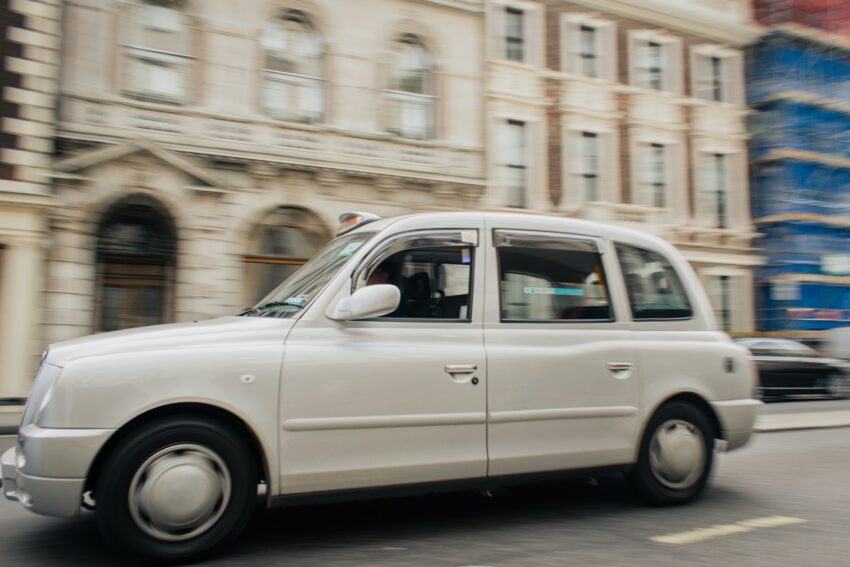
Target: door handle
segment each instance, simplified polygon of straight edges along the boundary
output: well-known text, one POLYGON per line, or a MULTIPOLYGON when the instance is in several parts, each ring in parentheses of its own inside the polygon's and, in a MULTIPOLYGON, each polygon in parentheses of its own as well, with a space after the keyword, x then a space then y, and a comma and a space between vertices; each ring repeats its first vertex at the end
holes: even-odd
POLYGON ((471 382, 473 385, 477 385, 479 381, 475 373, 477 372, 478 368, 476 364, 465 364, 459 365, 447 364, 445 367, 445 372, 449 374, 454 382, 463 384, 471 382))
POLYGON ((626 379, 630 377, 633 369, 634 364, 627 362, 608 362, 606 366, 614 378, 619 379, 626 379))
POLYGON ((445 372, 451 375, 460 374, 470 374, 475 372, 479 369, 476 364, 464 364, 460 365, 450 364, 445 365, 445 372))

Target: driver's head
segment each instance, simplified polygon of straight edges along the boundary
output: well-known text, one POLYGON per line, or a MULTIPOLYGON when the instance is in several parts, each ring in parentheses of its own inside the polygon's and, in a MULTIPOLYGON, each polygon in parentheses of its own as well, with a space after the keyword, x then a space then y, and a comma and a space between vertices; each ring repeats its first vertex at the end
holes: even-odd
POLYGON ((389 272, 381 265, 380 265, 374 269, 367 279, 366 285, 386 284, 389 280, 389 272))

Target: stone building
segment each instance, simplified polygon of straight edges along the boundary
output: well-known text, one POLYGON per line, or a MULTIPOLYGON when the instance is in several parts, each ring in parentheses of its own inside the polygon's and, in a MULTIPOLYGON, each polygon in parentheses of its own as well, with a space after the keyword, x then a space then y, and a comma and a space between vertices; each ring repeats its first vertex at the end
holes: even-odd
POLYGON ((13 18, 15 38, 39 47, 5 47, 3 79, 15 99, 23 97, 34 108, 58 108, 58 116, 35 110, 34 122, 4 116, 4 131, 19 131, 19 139, 3 138, 4 162, 19 164, 0 194, 0 239, 4 279, 1 347, 18 364, 0 380, 0 399, 26 395, 37 358, 16 353, 38 353, 45 343, 136 325, 196 319, 234 313, 254 303, 333 235, 339 212, 362 208, 384 215, 427 209, 478 207, 486 186, 483 104, 483 0, 143 0, 3 0, 19 15, 45 18, 31 23, 13 18), (56 93, 57 36, 62 19, 61 75, 56 93), (20 86, 6 71, 30 73, 29 83, 20 86), (10 233, 19 223, 25 239, 10 233))
MULTIPOLYGON (((496 134, 494 147, 516 148, 522 139, 522 150, 506 152, 524 158, 526 199, 533 207, 578 217, 628 225, 655 233, 675 243, 695 268, 710 294, 721 328, 742 333, 754 329, 752 269, 762 261, 756 252, 756 235, 749 212, 747 139, 742 47, 756 39, 762 31, 752 21, 751 5, 745 0, 553 0, 542 2, 495 0, 491 4, 490 22, 523 20, 521 24, 493 26, 521 36, 491 50, 488 68, 495 81, 487 85, 489 113, 524 133, 496 134), (514 100, 499 86, 520 81, 520 76, 526 78, 520 100, 514 100), (514 57, 518 40, 525 50, 525 59, 517 62, 514 57)), ((516 166, 504 160, 494 175, 507 186, 516 185, 516 166)))

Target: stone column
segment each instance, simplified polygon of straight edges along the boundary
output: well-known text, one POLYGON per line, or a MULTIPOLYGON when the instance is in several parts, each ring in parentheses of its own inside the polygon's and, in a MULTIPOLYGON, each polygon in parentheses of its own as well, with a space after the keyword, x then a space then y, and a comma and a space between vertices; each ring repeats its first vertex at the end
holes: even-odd
POLYGON ((34 241, 12 241, 2 252, 2 269, 0 269, 0 322, 0 398, 25 397, 29 395, 36 368, 37 358, 37 336, 42 310, 38 302, 39 292, 41 288, 41 269, 43 252, 40 245, 34 241))

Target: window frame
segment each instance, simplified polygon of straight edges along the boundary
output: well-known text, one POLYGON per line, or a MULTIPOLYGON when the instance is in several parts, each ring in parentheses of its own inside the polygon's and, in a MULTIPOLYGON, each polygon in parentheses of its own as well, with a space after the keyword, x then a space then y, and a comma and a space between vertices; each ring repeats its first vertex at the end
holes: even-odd
MULTIPOLYGON (((491 240, 495 258, 499 320, 499 324, 561 324, 574 325, 597 324, 613 324, 618 322, 616 302, 610 286, 609 273, 606 269, 605 252, 605 246, 602 238, 588 235, 512 228, 493 228, 491 232, 491 240), (608 302, 609 318, 605 319, 507 319, 502 316, 504 312, 501 288, 502 261, 499 248, 511 246, 503 243, 505 238, 510 238, 512 234, 519 238, 542 241, 556 239, 566 242, 572 242, 574 246, 581 244, 592 245, 598 255, 604 278, 603 284, 608 302)), ((568 246, 564 249, 578 251, 568 246)))
POLYGON ((744 105, 743 77, 743 53, 739 50, 717 45, 707 44, 691 46, 689 59, 690 73, 690 96, 705 101, 716 104, 744 105), (714 98, 718 88, 720 92, 720 98, 714 98))
POLYGON ((696 311, 694 308, 695 303, 692 296, 674 263, 670 261, 669 257, 657 250, 618 240, 612 240, 611 243, 612 250, 618 264, 622 286, 625 293, 625 301, 628 308, 630 319, 632 323, 645 323, 679 321, 690 321, 696 318, 696 311), (681 286, 683 294, 688 303, 689 315, 680 317, 636 317, 630 296, 628 292, 628 284, 626 280, 626 272, 621 258, 619 249, 622 245, 643 252, 648 252, 658 256, 667 263, 674 272, 681 286))
POLYGON ((511 61, 517 63, 526 63, 527 59, 526 24, 527 15, 525 10, 516 6, 510 5, 504 7, 505 18, 504 41, 504 57, 506 61, 511 61), (517 17, 519 21, 520 36, 514 36, 508 35, 511 28, 509 21, 511 17, 517 17), (519 59, 511 58, 511 50, 512 45, 519 48, 519 59))
POLYGON ((632 30, 628 36, 629 84, 652 92, 682 94, 685 73, 683 67, 683 42, 681 38, 673 35, 649 30, 632 30), (657 47, 659 58, 659 76, 660 84, 658 88, 642 82, 642 75, 645 69, 653 70, 654 68, 641 66, 641 49, 657 47))
POLYGON ((663 141, 644 140, 637 142, 636 163, 638 170, 635 177, 636 187, 636 193, 633 197, 632 201, 637 204, 658 209, 671 209, 670 200, 671 177, 672 171, 671 144, 663 141), (654 157, 661 157, 660 161, 662 168, 662 178, 660 182, 655 179, 654 170, 652 176, 653 180, 647 181, 645 171, 656 164, 654 157), (646 202, 644 187, 651 187, 652 202, 646 202), (641 163, 645 156, 653 157, 653 163, 641 163), (662 198, 663 204, 658 205, 657 201, 659 194, 662 198))
POLYGON ((459 236, 458 241, 448 242, 441 246, 463 246, 471 248, 471 260, 469 276, 469 288, 466 318, 427 318, 405 317, 375 317, 358 321, 373 322, 408 323, 414 322, 471 324, 473 320, 473 309, 475 297, 475 280, 478 269, 476 265, 479 255, 478 251, 480 241, 478 228, 451 228, 447 229, 419 229, 392 234, 375 244, 365 257, 361 259, 351 272, 349 292, 353 293, 359 289, 365 287, 369 274, 383 261, 394 254, 407 249, 403 247, 395 250, 394 246, 404 241, 410 241, 420 238, 431 238, 459 236))
POLYGON ((437 135, 438 78, 436 65, 432 52, 422 37, 414 33, 401 33, 396 36, 392 44, 392 52, 388 60, 382 87, 383 98, 387 103, 387 108, 383 110, 383 130, 387 133, 402 139, 426 141, 435 139, 437 135), (417 92, 400 89, 400 85, 396 81, 398 58, 402 51, 412 47, 417 47, 423 51, 427 61, 427 75, 423 79, 423 92, 417 92), (401 105, 405 103, 420 103, 425 109, 425 129, 421 136, 413 135, 402 127, 401 112, 401 105), (395 116, 388 113, 396 112, 395 116))

